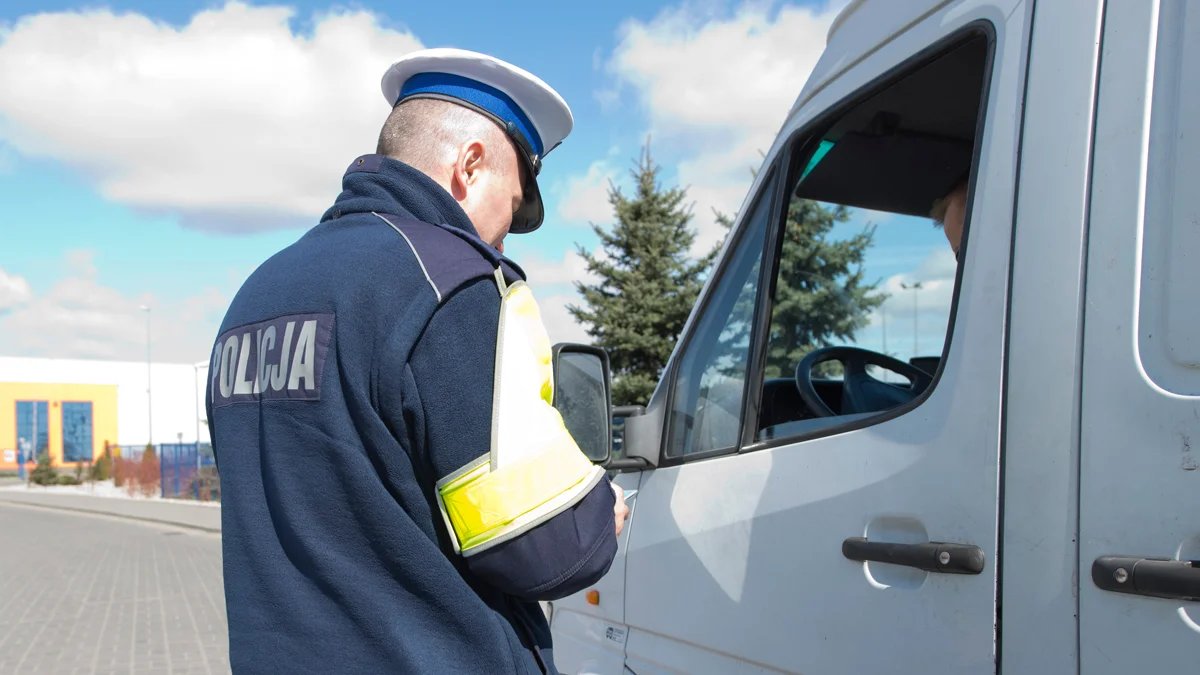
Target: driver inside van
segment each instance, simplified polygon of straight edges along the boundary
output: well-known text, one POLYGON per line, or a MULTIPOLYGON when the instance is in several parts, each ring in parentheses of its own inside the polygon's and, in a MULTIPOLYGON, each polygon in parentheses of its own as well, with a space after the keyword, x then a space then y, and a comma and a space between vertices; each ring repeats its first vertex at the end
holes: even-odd
POLYGON ((964 174, 945 195, 934 202, 930 215, 936 225, 941 227, 957 261, 965 218, 969 174, 964 174))

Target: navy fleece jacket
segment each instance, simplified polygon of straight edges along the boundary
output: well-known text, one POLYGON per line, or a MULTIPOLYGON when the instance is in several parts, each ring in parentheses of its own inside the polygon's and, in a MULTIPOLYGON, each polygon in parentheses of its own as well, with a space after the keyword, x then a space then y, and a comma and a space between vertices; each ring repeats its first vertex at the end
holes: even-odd
POLYGON ((355 160, 343 179, 343 191, 318 225, 256 270, 233 299, 214 347, 206 405, 222 484, 224 577, 233 673, 255 674, 426 673, 531 674, 554 671, 549 628, 537 602, 574 593, 605 575, 616 552, 612 488, 604 479, 573 507, 515 539, 466 559, 454 553, 434 496, 435 481, 489 452, 499 296, 492 273, 499 264, 510 281, 524 276, 520 269, 481 241, 464 212, 443 188, 405 164, 373 154, 355 160))

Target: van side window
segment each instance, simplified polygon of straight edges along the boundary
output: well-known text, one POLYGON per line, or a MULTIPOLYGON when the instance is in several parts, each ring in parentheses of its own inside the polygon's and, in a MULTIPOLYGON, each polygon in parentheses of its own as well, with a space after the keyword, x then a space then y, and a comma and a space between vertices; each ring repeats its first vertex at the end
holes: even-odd
POLYGON ((971 167, 985 79, 986 41, 979 38, 953 48, 865 98, 836 119, 796 143, 789 181, 788 206, 775 243, 764 371, 754 386, 761 387, 755 441, 811 437, 851 423, 898 413, 932 389, 948 341, 960 259, 966 263, 966 218, 972 186, 971 167))
POLYGON ((763 252, 776 180, 773 176, 764 181, 751 216, 741 229, 738 239, 726 256, 726 263, 700 313, 698 323, 682 353, 682 358, 673 388, 670 434, 666 452, 670 458, 738 447, 741 429, 741 414, 763 252))

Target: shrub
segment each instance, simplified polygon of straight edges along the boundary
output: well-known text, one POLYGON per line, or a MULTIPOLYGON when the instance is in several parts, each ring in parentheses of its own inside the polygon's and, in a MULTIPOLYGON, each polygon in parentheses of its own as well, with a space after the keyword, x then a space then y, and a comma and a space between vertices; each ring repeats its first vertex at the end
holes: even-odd
POLYGON ((159 491, 161 474, 158 459, 152 445, 148 445, 145 450, 136 470, 139 492, 145 497, 150 497, 159 491))
POLYGON ((64 474, 57 477, 57 485, 75 486, 79 485, 83 482, 77 477, 64 474))
POLYGON ((51 463, 51 459, 48 452, 39 455, 37 466, 30 474, 30 480, 35 483, 41 485, 51 485, 56 484, 58 480, 58 476, 57 472, 51 463))
POLYGON ((121 487, 126 483, 129 475, 128 468, 128 460, 118 457, 112 460, 112 475, 114 482, 114 486, 121 487))
POLYGON ((106 440, 102 456, 91 466, 90 473, 91 479, 95 481, 104 481, 113 477, 113 464, 112 449, 106 440))

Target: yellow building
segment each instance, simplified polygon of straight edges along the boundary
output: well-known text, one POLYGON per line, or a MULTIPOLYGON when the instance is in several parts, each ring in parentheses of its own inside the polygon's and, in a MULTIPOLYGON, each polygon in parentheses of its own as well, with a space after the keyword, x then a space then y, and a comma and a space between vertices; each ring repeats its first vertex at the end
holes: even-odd
POLYGON ((13 382, 0 382, 0 471, 16 471, 18 449, 33 450, 36 435, 38 450, 48 450, 53 466, 72 467, 81 462, 90 462, 102 455, 106 441, 115 445, 118 440, 118 398, 116 385, 13 382))

